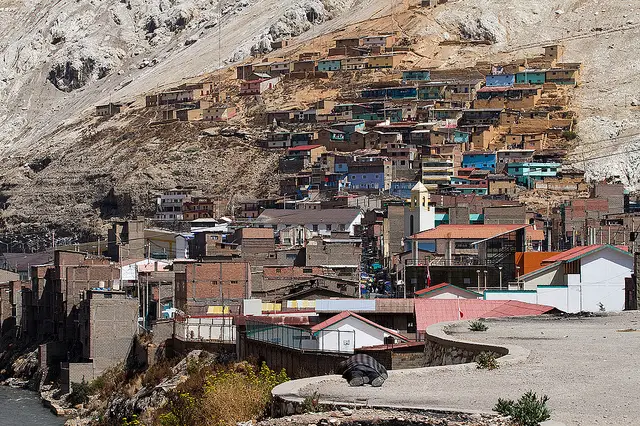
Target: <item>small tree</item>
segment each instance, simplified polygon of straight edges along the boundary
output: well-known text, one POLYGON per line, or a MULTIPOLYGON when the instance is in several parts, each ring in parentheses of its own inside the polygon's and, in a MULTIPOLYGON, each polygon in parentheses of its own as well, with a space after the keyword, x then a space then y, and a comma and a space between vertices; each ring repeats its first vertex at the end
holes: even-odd
POLYGON ((86 404, 89 400, 91 392, 89 384, 83 379, 81 383, 71 383, 71 393, 67 396, 66 401, 72 405, 86 404))
POLYGON ((546 405, 549 399, 547 395, 543 395, 540 399, 533 391, 529 391, 521 396, 517 402, 510 400, 498 399, 498 402, 494 408, 495 411, 502 415, 510 416, 518 426, 537 426, 542 422, 550 419, 550 410, 546 405))

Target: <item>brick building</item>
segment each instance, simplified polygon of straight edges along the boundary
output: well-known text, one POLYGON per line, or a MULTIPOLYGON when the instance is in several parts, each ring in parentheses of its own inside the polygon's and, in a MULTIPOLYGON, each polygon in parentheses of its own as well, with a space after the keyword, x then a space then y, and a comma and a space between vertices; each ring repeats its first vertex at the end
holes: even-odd
POLYGON ((227 262, 196 262, 189 260, 175 260, 174 267, 176 286, 175 293, 176 307, 191 315, 206 314, 209 306, 222 305, 239 306, 243 298, 251 298, 252 291, 250 266, 248 262, 241 261, 227 262))

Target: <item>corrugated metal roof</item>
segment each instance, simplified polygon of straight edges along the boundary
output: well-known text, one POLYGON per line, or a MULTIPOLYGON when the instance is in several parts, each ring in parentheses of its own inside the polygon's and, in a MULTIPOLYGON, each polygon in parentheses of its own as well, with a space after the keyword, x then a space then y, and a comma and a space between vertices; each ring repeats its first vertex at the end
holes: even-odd
POLYGON ((350 299, 328 299, 326 300, 316 300, 316 312, 338 312, 345 311, 368 312, 376 312, 376 300, 350 299))
POLYGON ((384 327, 372 321, 354 313, 349 311, 345 311, 330 318, 312 327, 311 329, 314 334, 331 326, 349 317, 355 318, 363 322, 382 330, 387 333, 399 339, 404 341, 408 341, 408 338, 400 334, 393 330, 384 327))
POLYGON ((569 262, 573 260, 588 254, 595 252, 604 248, 609 247, 621 251, 625 252, 631 255, 628 251, 628 246, 597 245, 590 245, 588 246, 578 246, 568 250, 546 259, 541 262, 547 264, 558 262, 569 262))
POLYGON ((414 235, 410 238, 421 240, 444 239, 487 239, 530 226, 531 225, 497 225, 493 224, 475 225, 449 225, 443 224, 431 230, 424 231, 414 235))
POLYGON ((428 299, 419 298, 415 300, 416 323, 418 331, 424 331, 429 326, 440 322, 451 321, 455 321, 460 319, 467 320, 482 318, 494 318, 514 316, 523 316, 540 315, 556 309, 550 306, 541 305, 509 300, 492 300, 490 301, 478 299, 428 299))

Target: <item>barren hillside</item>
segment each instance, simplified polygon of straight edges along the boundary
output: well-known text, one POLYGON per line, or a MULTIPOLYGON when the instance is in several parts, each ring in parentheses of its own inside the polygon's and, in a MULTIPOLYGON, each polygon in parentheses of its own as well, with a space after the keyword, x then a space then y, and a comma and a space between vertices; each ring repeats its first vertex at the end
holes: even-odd
MULTIPOLYGON (((637 79, 640 61, 634 53, 640 42, 640 8, 628 1, 561 0, 532 2, 521 0, 476 0, 452 1, 433 10, 410 8, 399 0, 256 0, 234 1, 198 0, 123 0, 116 2, 61 0, 54 2, 30 0, 0 0, 0 158, 0 202, 8 204, 1 217, 9 230, 40 230, 56 225, 71 233, 96 233, 105 214, 99 208, 112 188, 126 208, 115 213, 126 214, 129 197, 136 212, 149 208, 144 194, 153 189, 192 184, 213 193, 267 194, 274 189, 275 154, 266 154, 245 141, 234 137, 202 136, 200 126, 184 125, 150 128, 144 110, 138 108, 115 120, 101 121, 91 116, 95 105, 111 101, 133 101, 148 92, 191 78, 199 79, 222 66, 244 58, 252 51, 264 49, 273 38, 290 34, 296 36, 291 47, 277 55, 327 48, 334 37, 390 30, 399 31, 415 43, 416 54, 410 55, 404 67, 454 67, 470 65, 479 60, 497 61, 536 54, 544 43, 561 40, 567 47, 565 61, 582 61, 584 68, 582 86, 575 91, 574 106, 579 112, 580 145, 574 158, 577 167, 584 167, 592 178, 619 174, 631 188, 639 183, 640 150, 640 140, 634 137, 640 126, 640 110, 632 105, 639 96, 637 79), (488 39, 490 46, 440 45, 443 40, 488 39), (609 139, 629 135, 627 139, 609 139)), ((265 101, 271 106, 316 100, 307 98, 336 93, 339 86, 316 87, 304 97, 306 87, 282 87, 265 101)))

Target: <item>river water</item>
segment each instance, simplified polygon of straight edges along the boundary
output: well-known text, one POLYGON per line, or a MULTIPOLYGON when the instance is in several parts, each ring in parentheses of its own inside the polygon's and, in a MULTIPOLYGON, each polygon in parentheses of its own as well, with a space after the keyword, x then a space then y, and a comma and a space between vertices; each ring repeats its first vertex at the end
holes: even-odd
POLYGON ((0 426, 60 426, 64 424, 64 419, 56 416, 43 406, 37 394, 29 391, 2 386, 0 386, 0 426))

